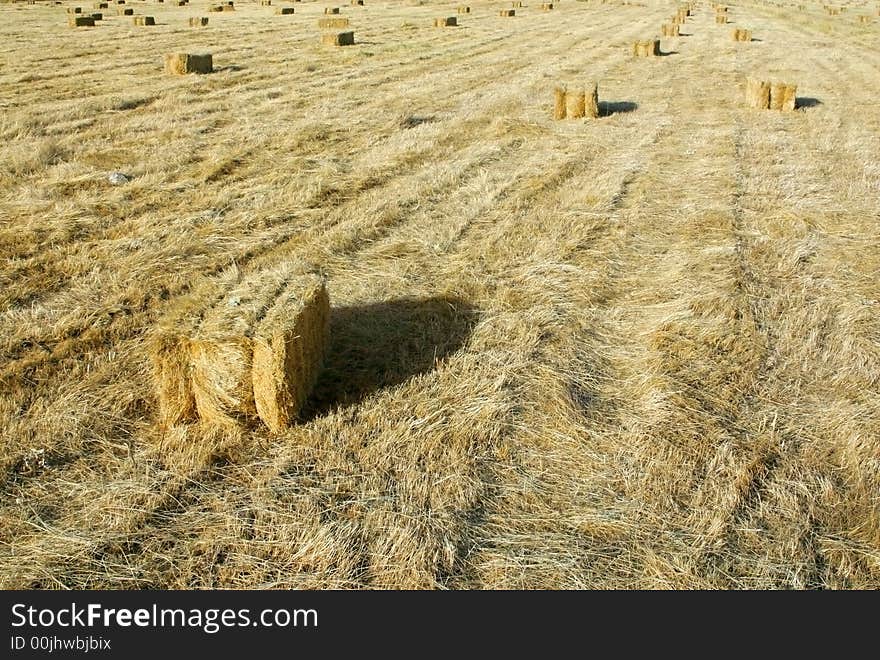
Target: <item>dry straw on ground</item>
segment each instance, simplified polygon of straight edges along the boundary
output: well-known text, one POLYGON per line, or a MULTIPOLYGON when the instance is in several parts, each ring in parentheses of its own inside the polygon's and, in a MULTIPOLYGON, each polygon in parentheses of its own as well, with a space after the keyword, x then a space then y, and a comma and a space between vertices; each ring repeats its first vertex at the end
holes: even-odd
MULTIPOLYGON (((309 21, 265 20, 273 10, 248 2, 194 35, 187 18, 207 15, 208 2, 186 8, 145 3, 162 26, 142 31, 115 17, 98 28, 66 28, 64 6, 0 4, 0 100, 0 540, 0 587, 15 589, 880 589, 880 387, 879 80, 880 57, 872 27, 826 17, 819 5, 797 12, 745 3, 731 8, 731 25, 716 27, 704 4, 670 57, 647 62, 621 50, 668 20, 679 3, 560 2, 551 15, 530 6, 519 21, 494 21, 503 3, 473 6, 466 38, 430 28, 432 17, 456 13, 453 4, 369 3, 364 48, 322 49, 315 25, 324 3, 294 5, 309 21), (326 279, 333 303, 328 351, 311 395, 289 428, 274 434, 260 421, 215 427, 197 422, 194 397, 178 384, 166 387, 182 421, 162 424, 147 339, 191 295, 196 316, 216 307, 244 279, 300 259, 326 279), (794 113, 749 110, 735 85, 738 71, 797 84, 803 105, 794 113), (602 81, 602 120, 553 121, 550 105, 554 83, 583 88, 582 76, 602 81), (210 78, 159 76, 161 53, 221 48, 232 65, 210 78), (754 48, 736 48, 729 31, 746 25, 762 33, 754 48)), ((174 360, 174 335, 163 349, 174 360)))

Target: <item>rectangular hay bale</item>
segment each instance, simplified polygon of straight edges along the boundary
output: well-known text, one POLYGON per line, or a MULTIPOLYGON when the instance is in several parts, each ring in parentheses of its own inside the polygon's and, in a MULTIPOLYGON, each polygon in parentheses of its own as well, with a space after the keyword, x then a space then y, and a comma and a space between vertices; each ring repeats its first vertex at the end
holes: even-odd
POLYGON ((209 22, 209 17, 189 17, 188 22, 189 26, 194 27, 198 27, 207 26, 209 22))
POLYGON ((329 326, 330 316, 329 299, 324 281, 315 276, 293 280, 259 325, 254 336, 252 366, 252 380, 255 406, 259 417, 272 432, 278 433, 289 427, 307 399, 318 377, 329 341, 329 326))
POLYGON ((90 16, 73 16, 73 15, 68 18, 68 23, 70 27, 95 27, 95 19, 90 16))
POLYGON ((150 16, 135 16, 133 20, 133 24, 137 26, 152 26, 156 25, 155 18, 150 16))
POLYGON ((434 26, 436 27, 457 26, 457 17, 442 17, 434 19, 434 26))
POLYGON ((561 120, 566 118, 566 88, 562 86, 557 86, 554 90, 554 107, 553 116, 554 120, 561 120))
POLYGON ((348 27, 350 22, 348 18, 324 18, 322 19, 318 19, 318 27, 321 29, 331 29, 348 27))
POLYGON ((212 73, 213 69, 212 55, 209 53, 196 54, 192 53, 170 53, 164 55, 164 67, 166 72, 172 74, 181 75, 193 73, 202 74, 212 73))
POLYGON ((748 107, 759 109, 769 109, 770 105, 770 84, 766 82, 753 78, 748 78, 746 82, 746 103, 748 107))
POLYGON ((295 8, 291 7, 278 7, 274 10, 276 15, 291 15, 295 13, 295 8))
POLYGON ((330 33, 326 33, 321 36, 321 43, 325 45, 342 46, 354 45, 354 31, 346 31, 348 32, 330 33))

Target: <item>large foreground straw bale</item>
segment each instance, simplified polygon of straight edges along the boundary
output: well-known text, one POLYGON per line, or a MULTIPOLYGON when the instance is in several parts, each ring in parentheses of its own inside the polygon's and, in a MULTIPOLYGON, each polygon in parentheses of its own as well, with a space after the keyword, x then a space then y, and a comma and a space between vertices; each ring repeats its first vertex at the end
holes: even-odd
POLYGON ((225 274, 181 301, 159 325, 150 340, 150 352, 158 395, 161 421, 167 427, 183 421, 198 419, 210 425, 233 426, 248 419, 260 418, 274 432, 282 431, 295 418, 308 396, 321 368, 329 334, 329 300, 323 280, 316 275, 297 273, 288 265, 262 271, 240 281, 235 274, 225 274))
POLYGON ((159 406, 161 423, 166 427, 185 421, 191 421, 197 419, 195 399, 193 393, 190 355, 191 351, 191 339, 206 313, 237 280, 237 272, 229 271, 218 277, 202 281, 190 294, 178 298, 172 308, 157 324, 148 341, 148 345, 159 406))
POLYGON ((164 66, 167 73, 182 75, 191 73, 204 74, 211 73, 213 69, 212 55, 208 53, 195 54, 191 53, 172 53, 164 55, 164 66))
POLYGON ((320 278, 313 276, 309 278, 298 278, 290 284, 260 324, 255 334, 252 367, 253 392, 258 415, 270 430, 277 433, 288 427, 307 399, 321 369, 329 337, 329 300, 325 285, 320 278))

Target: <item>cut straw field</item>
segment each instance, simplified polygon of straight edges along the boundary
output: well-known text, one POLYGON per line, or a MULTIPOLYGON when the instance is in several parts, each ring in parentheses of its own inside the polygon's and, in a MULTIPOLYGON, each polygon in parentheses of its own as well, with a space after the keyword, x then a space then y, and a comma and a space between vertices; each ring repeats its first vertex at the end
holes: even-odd
MULTIPOLYGON (((880 588, 880 64, 878 7, 871 1, 831 13, 819 2, 729 4, 726 24, 701 2, 653 57, 633 56, 634 43, 654 39, 680 8, 675 1, 525 3, 503 18, 511 3, 476 0, 464 14, 456 3, 372 1, 340 7, 355 45, 326 45, 321 38, 325 4, 236 2, 234 11, 210 12, 211 3, 127 1, 135 16, 155 16, 152 27, 91 3, 0 3, 0 588, 880 588), (329 298, 329 340, 315 385, 293 426, 272 431, 262 424, 163 423, 151 349, 164 322, 233 294, 262 311, 287 271, 321 275, 329 298), (598 82, 599 118, 553 120, 555 88, 582 89, 598 82), (746 79, 798 85, 794 112, 748 108, 746 79), (162 68, 167 53, 212 53, 213 74, 171 75, 162 68), (70 27, 66 7, 104 13, 94 27, 70 27), (734 40, 734 29, 749 30, 752 41, 734 40)), ((215 354, 200 374, 209 382, 229 364, 215 354)), ((204 322, 233 325, 222 308, 204 322)))

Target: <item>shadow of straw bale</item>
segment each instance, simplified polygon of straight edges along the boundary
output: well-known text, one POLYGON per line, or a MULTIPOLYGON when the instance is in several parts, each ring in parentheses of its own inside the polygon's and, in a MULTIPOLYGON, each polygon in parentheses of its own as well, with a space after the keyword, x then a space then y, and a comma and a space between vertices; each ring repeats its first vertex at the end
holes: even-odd
POLYGON ((605 117, 621 113, 627 113, 635 111, 638 107, 638 103, 627 101, 599 101, 599 112, 601 117, 605 117))
POLYGON ((803 109, 810 108, 822 105, 822 102, 818 99, 811 97, 797 97, 795 107, 798 109, 803 109))
POLYGON ((478 317, 473 306, 460 299, 452 297, 434 297, 426 299, 402 298, 373 304, 337 307, 331 308, 330 343, 322 371, 312 393, 301 414, 302 421, 307 421, 327 413, 336 407, 355 404, 379 389, 399 384, 414 376, 432 371, 438 361, 466 344, 478 317))

